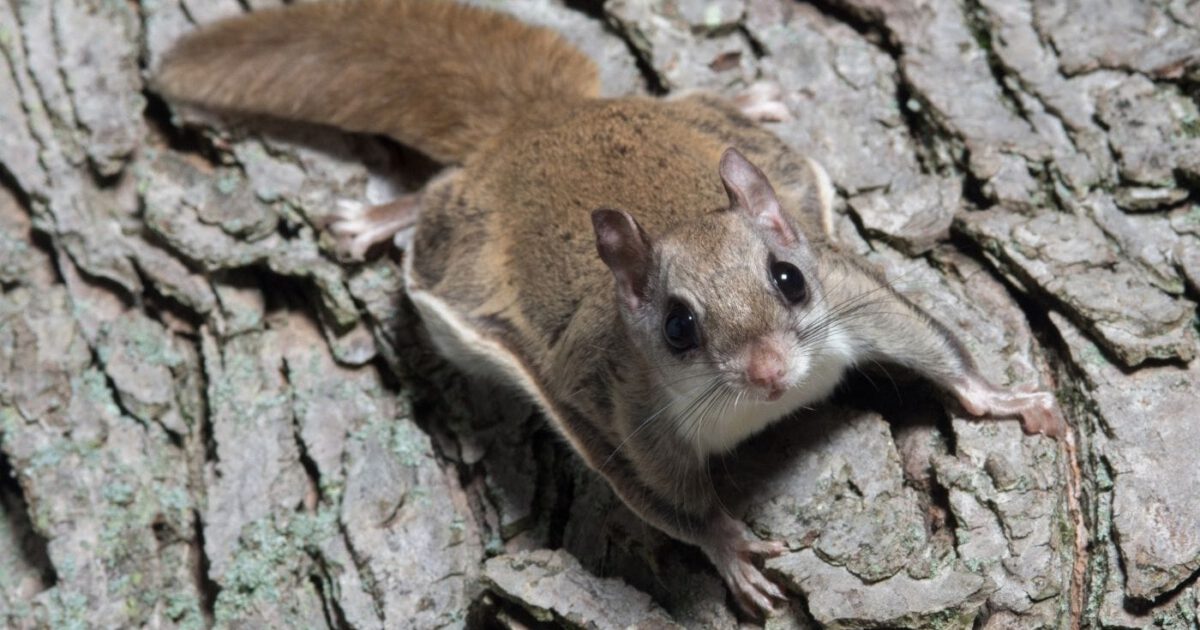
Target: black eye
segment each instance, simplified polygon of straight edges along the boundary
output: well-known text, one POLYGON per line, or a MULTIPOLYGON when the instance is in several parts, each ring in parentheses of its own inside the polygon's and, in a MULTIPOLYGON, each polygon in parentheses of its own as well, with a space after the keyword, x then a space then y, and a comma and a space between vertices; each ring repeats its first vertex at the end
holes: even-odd
POLYGON ((663 330, 665 338, 668 344, 675 352, 680 353, 699 347, 699 334, 695 316, 688 306, 679 300, 672 300, 668 306, 668 311, 664 321, 663 330))
POLYGON ((801 302, 807 297, 807 288, 803 275, 798 268, 787 262, 776 261, 771 264, 771 272, 773 280, 781 293, 789 303, 794 304, 801 302))

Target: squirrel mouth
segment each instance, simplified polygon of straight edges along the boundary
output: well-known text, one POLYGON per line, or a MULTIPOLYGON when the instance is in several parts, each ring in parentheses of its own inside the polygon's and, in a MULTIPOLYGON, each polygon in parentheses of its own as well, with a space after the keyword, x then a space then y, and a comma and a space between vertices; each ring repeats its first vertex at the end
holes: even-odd
POLYGON ((766 398, 767 401, 773 402, 779 399, 783 394, 785 390, 781 387, 774 387, 767 391, 766 398))

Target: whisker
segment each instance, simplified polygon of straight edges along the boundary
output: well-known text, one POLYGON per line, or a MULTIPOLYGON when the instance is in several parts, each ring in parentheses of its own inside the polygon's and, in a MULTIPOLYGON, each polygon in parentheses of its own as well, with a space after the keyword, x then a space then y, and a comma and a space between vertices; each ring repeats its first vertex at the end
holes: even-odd
MULTIPOLYGON (((625 444, 631 440, 650 424, 651 422, 674 404, 675 400, 672 399, 663 404, 659 409, 651 414, 645 419, 627 436, 619 443, 599 467, 602 471, 607 466, 625 444)), ((689 394, 706 386, 705 384, 701 384, 686 393, 689 394)), ((709 382, 708 389, 715 387, 717 383, 709 382)), ((691 404, 694 404, 694 398, 691 404)))

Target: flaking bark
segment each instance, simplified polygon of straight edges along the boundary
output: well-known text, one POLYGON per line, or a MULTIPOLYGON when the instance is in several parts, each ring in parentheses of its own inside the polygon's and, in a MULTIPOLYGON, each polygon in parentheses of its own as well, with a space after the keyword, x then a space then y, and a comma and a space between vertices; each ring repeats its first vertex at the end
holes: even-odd
MULTIPOLYGON (((339 263, 316 227, 341 199, 380 202, 419 185, 430 164, 376 138, 263 120, 238 120, 171 108, 144 83, 171 43, 199 23, 275 2, 35 0, 0 4, 0 617, 8 627, 251 626, 424 627, 547 622, 575 627, 734 627, 737 621, 720 580, 697 552, 657 534, 635 519, 519 399, 458 376, 433 354, 404 298, 396 253, 357 266, 339 263)), ((1196 302, 1200 294, 1200 13, 1188 2, 934 0, 921 5, 863 0, 775 0, 554 2, 476 2, 558 30, 600 63, 605 94, 708 88, 731 95, 758 79, 780 83, 793 118, 770 128, 827 167, 838 190, 839 237, 887 269, 894 282, 963 337, 990 379, 1012 385, 1054 382, 1074 429, 1066 445, 1023 435, 1015 422, 969 421, 902 374, 856 376, 832 404, 788 422, 715 464, 755 530, 792 545, 767 568, 795 599, 770 627, 1130 627, 1195 623, 1200 599, 1200 492, 1196 302)))

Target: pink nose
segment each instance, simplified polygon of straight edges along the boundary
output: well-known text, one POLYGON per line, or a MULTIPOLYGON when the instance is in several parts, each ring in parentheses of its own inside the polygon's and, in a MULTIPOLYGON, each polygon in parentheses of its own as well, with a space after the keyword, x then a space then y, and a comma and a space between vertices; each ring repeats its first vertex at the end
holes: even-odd
POLYGON ((759 342, 755 344, 750 351, 746 371, 746 378, 750 384, 767 390, 774 396, 782 392, 782 382, 786 372, 783 356, 772 344, 759 342))

